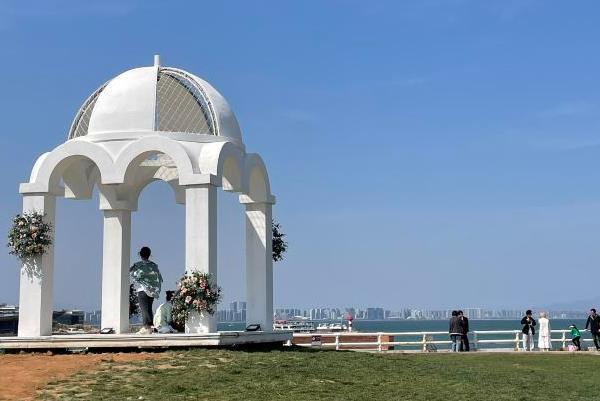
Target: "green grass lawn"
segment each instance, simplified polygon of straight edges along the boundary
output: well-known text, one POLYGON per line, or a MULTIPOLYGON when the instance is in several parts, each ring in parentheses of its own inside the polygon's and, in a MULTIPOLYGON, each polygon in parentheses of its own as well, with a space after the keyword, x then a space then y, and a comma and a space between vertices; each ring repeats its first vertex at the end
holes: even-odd
POLYGON ((296 350, 253 352, 197 349, 189 351, 175 351, 166 353, 166 358, 126 364, 110 362, 103 364, 98 371, 80 373, 66 380, 52 383, 40 392, 39 399, 136 400, 141 396, 145 400, 371 400, 470 400, 546 400, 600 400, 600 357, 589 354, 416 354, 382 354, 351 352, 296 350))

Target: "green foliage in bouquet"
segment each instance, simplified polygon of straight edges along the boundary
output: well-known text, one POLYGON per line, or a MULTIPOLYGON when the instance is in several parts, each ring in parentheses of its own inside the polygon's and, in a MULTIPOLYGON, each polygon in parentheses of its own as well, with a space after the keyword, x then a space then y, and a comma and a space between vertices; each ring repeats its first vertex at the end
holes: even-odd
POLYGON ((178 280, 177 284, 177 288, 173 296, 172 302, 173 306, 172 313, 173 320, 178 324, 183 325, 192 311, 203 312, 213 315, 216 310, 216 306, 219 302, 221 298, 221 288, 211 282, 211 278, 210 274, 194 271, 187 273, 178 280))
POLYGON ((287 241, 284 240, 285 234, 281 231, 281 227, 279 223, 272 221, 272 257, 274 262, 280 261, 284 259, 284 253, 287 251, 288 245, 287 241))
POLYGON ((129 316, 131 317, 136 315, 140 313, 137 295, 134 290, 133 284, 131 284, 129 288, 129 316))
POLYGON ((8 233, 8 246, 10 249, 9 253, 15 255, 21 260, 25 260, 45 253, 49 245, 52 245, 52 225, 43 221, 44 215, 37 212, 17 214, 13 219, 13 223, 8 233))

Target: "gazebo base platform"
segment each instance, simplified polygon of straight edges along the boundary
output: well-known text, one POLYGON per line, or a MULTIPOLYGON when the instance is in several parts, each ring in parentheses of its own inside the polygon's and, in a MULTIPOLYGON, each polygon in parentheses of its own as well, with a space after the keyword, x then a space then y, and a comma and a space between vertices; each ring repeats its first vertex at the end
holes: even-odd
POLYGON ((57 335, 37 337, 0 337, 0 351, 5 350, 82 350, 103 349, 107 350, 113 349, 161 349, 181 347, 219 347, 260 345, 278 347, 292 339, 292 332, 261 332, 223 331, 223 332, 199 334, 151 334, 147 335, 133 334, 83 334, 57 335))

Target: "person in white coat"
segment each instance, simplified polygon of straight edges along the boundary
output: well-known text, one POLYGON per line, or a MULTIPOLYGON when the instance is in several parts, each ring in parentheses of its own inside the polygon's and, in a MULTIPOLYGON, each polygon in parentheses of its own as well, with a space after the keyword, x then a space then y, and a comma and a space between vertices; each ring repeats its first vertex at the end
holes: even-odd
POLYGON ((542 351, 547 351, 552 349, 551 338, 551 332, 550 321, 546 316, 546 312, 540 312, 540 316, 538 321, 539 325, 538 334, 539 335, 538 340, 538 348, 542 351))

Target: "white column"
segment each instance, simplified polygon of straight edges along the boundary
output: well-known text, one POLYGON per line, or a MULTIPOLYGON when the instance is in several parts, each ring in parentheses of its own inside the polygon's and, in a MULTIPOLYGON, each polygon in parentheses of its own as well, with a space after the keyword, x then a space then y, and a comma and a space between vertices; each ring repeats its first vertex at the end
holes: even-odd
MULTIPOLYGON (((47 248, 46 254, 23 263, 20 276, 19 313, 18 337, 31 337, 51 335, 52 331, 53 287, 54 253, 54 243, 47 248)), ((37 212, 45 214, 44 220, 52 225, 55 234, 55 195, 43 194, 23 194, 23 212, 37 212)))
MULTIPOLYGON (((211 184, 205 184, 185 187, 186 201, 186 271, 198 271, 210 274, 214 283, 217 284, 217 187, 211 184)), ((212 316, 207 314, 192 314, 186 323, 186 333, 212 333, 217 332, 217 319, 216 314, 212 316)))
POLYGON ((246 324, 260 324, 262 331, 272 331, 273 325, 273 272, 272 249, 272 205, 268 203, 247 203, 246 208, 246 294, 247 307, 246 324))
POLYGON ((101 328, 114 328, 115 334, 129 333, 129 271, 131 236, 131 210, 104 210, 103 239, 102 291, 102 305, 101 328))

